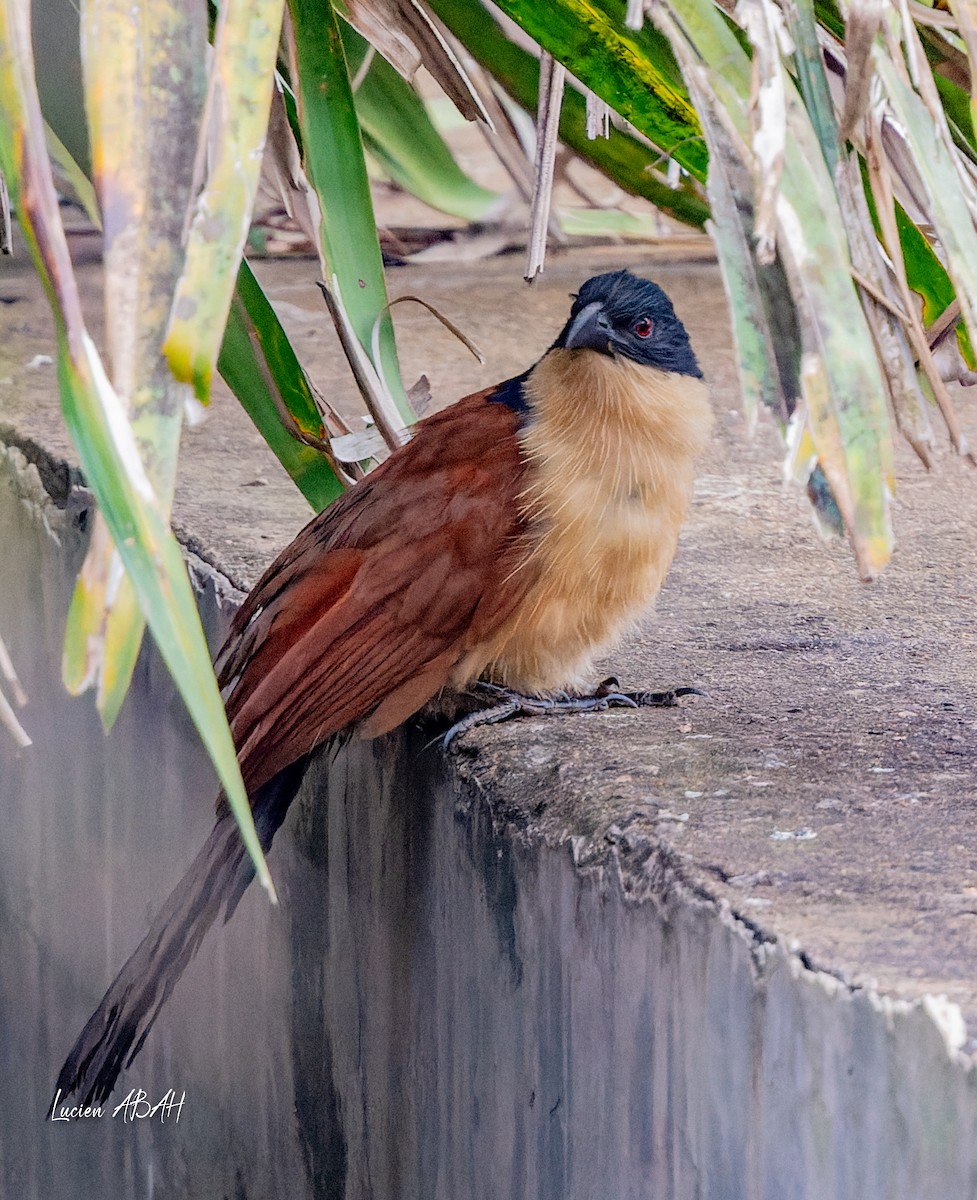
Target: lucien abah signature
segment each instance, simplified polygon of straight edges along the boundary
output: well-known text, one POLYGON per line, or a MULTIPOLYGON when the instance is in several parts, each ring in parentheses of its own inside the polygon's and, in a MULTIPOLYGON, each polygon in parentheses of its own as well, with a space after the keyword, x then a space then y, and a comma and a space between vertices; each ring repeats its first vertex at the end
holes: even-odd
MULTIPOLYGON (((111 1110, 112 1120, 121 1117, 124 1124, 136 1121, 158 1119, 162 1124, 171 1119, 178 1124, 186 1096, 185 1090, 178 1097, 175 1089, 170 1089, 154 1104, 143 1089, 132 1088, 122 1102, 111 1110)), ((106 1110, 101 1106, 76 1106, 60 1105, 61 1093, 60 1088, 53 1101, 49 1119, 53 1122, 103 1118, 106 1110)))

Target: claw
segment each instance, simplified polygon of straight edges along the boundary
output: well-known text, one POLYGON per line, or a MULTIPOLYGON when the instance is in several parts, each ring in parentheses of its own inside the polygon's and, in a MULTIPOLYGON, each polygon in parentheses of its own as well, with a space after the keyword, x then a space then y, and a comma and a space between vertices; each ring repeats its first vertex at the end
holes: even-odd
POLYGON ((601 682, 591 694, 575 695, 559 689, 550 696, 524 695, 492 683, 477 681, 469 690, 474 693, 482 692, 494 700, 501 702, 471 713, 455 723, 442 737, 442 745, 446 750, 459 735, 479 726, 498 723, 519 715, 561 715, 580 712, 602 712, 614 707, 638 708, 643 707, 670 707, 678 705, 680 698, 690 695, 705 695, 701 690, 693 687, 682 687, 660 692, 621 692, 618 678, 611 676, 601 682))
POLYGON ((502 704, 489 708, 476 711, 459 720, 443 735, 442 745, 447 750, 456 737, 475 727, 497 723, 517 714, 520 710, 520 706, 515 697, 502 704))
POLYGON ((636 703, 637 707, 672 707, 677 706, 681 698, 692 695, 703 696, 707 694, 696 687, 680 687, 661 692, 637 692, 628 694, 636 703))

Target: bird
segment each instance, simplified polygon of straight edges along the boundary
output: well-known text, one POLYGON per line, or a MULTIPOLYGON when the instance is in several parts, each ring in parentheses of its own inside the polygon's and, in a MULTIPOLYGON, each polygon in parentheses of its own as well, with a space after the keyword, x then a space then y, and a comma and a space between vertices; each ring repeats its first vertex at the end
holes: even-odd
MULTIPOLYGON (((316 749, 350 736, 372 738, 397 728, 442 694, 482 693, 487 705, 459 721, 448 736, 517 711, 562 711, 661 701, 662 693, 620 693, 613 679, 594 689, 592 659, 650 604, 666 577, 691 497, 696 462, 709 442, 713 419, 706 386, 687 332, 662 287, 625 269, 593 276, 575 293, 567 323, 540 360, 519 375, 466 397, 418 423, 411 439, 313 519, 267 569, 240 608, 214 664, 260 841, 267 853, 316 749)), ((185 968, 219 914, 229 920, 255 873, 226 800, 221 793, 213 831, 77 1039, 56 1080, 56 1102, 76 1095, 84 1107, 108 1098, 123 1067, 131 1064, 185 968)))

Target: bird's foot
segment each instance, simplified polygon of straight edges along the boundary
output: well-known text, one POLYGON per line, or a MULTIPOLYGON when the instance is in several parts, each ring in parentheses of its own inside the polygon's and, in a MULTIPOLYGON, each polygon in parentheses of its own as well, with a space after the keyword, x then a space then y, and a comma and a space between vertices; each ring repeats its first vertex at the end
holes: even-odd
POLYGON ((611 675, 596 687, 593 694, 599 696, 608 694, 631 701, 632 707, 677 707, 683 698, 691 696, 702 696, 706 694, 700 689, 689 686, 680 687, 656 692, 649 691, 621 692, 619 680, 611 675))
POLYGON ((468 689, 470 695, 483 696, 490 702, 487 707, 476 710, 456 722, 443 736, 442 743, 445 749, 461 734, 480 726, 498 723, 519 716, 561 715, 585 712, 602 712, 614 707, 672 707, 678 705, 682 697, 705 694, 695 687, 681 687, 659 692, 622 692, 618 679, 609 676, 590 693, 554 692, 548 695, 527 695, 484 681, 478 681, 468 689))

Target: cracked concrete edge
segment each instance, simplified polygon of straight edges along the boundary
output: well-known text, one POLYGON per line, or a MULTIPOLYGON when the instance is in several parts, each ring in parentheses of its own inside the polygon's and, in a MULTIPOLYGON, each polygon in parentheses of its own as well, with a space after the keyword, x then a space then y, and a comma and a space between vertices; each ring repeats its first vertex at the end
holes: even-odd
MULTIPOLYGON (((455 813, 470 814, 476 805, 487 805, 495 835, 519 840, 531 853, 544 849, 569 857, 577 875, 603 885, 610 882, 624 906, 652 906, 667 920, 667 909, 676 904, 700 909, 735 935, 748 952, 756 983, 784 974, 799 988, 832 1004, 866 1004, 894 1042, 907 1046, 923 1042, 940 1047, 948 1063, 964 1072, 971 1083, 977 1082, 977 1055, 962 1051, 968 1033, 959 1007, 941 996, 927 995, 912 1001, 894 999, 871 988, 853 986, 841 976, 812 963, 802 948, 770 935, 748 917, 735 911, 725 898, 715 896, 695 874, 685 856, 655 838, 635 833, 582 835, 571 828, 553 829, 535 821, 516 794, 505 794, 498 779, 486 780, 482 768, 493 751, 477 745, 473 756, 452 755, 456 794, 455 813)), ((66 522, 94 509, 94 499, 77 468, 52 455, 32 439, 22 438, 12 428, 0 425, 0 455, 23 503, 30 507, 51 537, 59 542, 66 522)), ((246 594, 188 532, 177 530, 196 591, 212 600, 215 609, 229 620, 246 594)))
POLYGON ((484 750, 479 748, 465 759, 455 754, 455 773, 462 791, 456 807, 463 811, 480 801, 489 805, 496 834, 519 837, 528 848, 544 846, 556 853, 568 854, 578 875, 612 882, 615 890, 625 906, 653 906, 664 920, 670 904, 675 902, 704 911, 735 935, 748 952, 757 984, 784 970, 795 984, 823 997, 829 1004, 858 1003, 867 1005, 895 1040, 924 1038, 934 1034, 950 1065, 960 1069, 977 1084, 977 1054, 962 1049, 968 1042, 968 1030, 959 1006, 943 996, 929 994, 914 1000, 897 999, 870 987, 853 985, 840 973, 814 963, 802 946, 765 931, 761 925, 710 891, 686 856, 658 839, 641 834, 627 833, 609 838, 610 830, 586 836, 567 828, 545 828, 528 817, 526 806, 500 793, 498 782, 480 779, 484 750))

